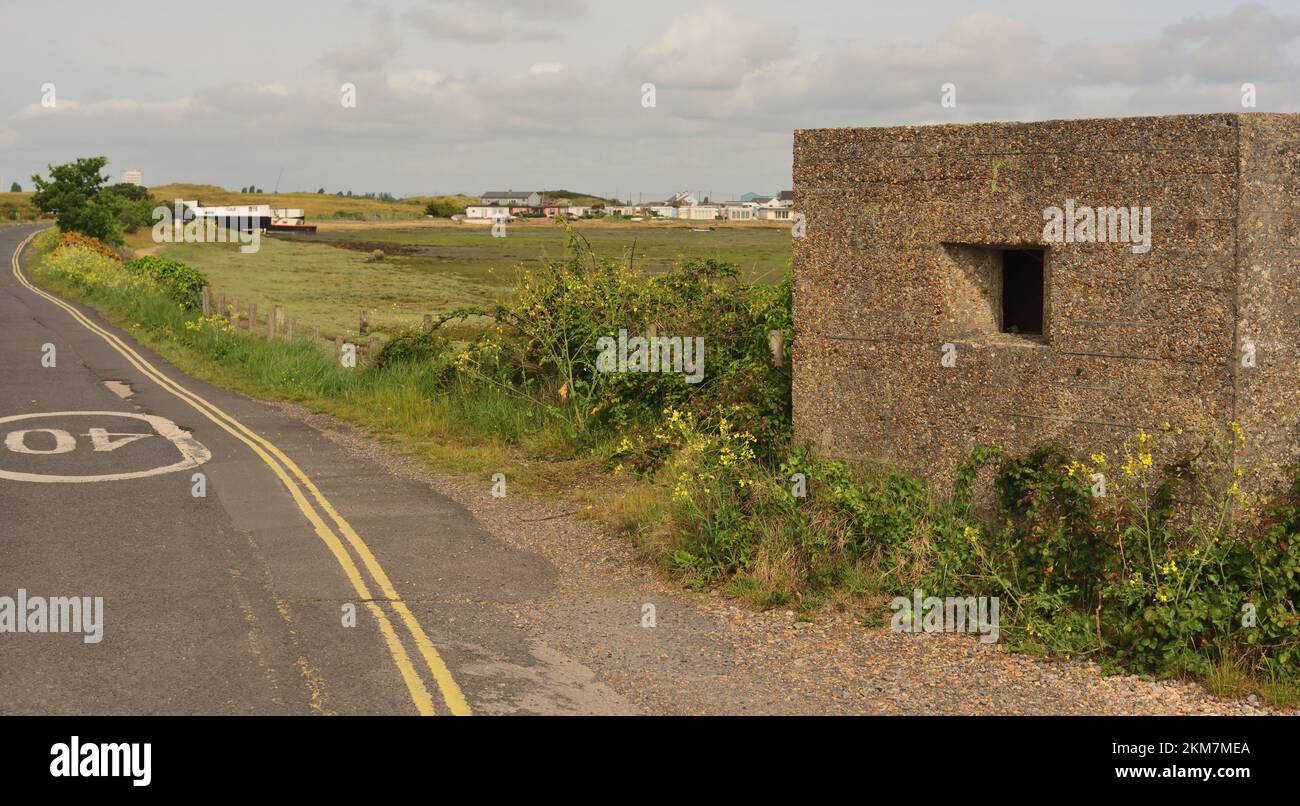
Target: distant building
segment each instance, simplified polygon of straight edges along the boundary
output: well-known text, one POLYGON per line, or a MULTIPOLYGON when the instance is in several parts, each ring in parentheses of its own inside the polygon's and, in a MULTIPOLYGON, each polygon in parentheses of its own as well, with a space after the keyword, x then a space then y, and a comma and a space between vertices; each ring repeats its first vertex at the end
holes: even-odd
POLYGON ((508 190, 503 192, 496 191, 484 193, 480 198, 482 205, 515 206, 537 206, 542 202, 538 192, 516 191, 508 190))
POLYGON ((733 221, 745 221, 754 220, 757 206, 755 203, 746 201, 729 201, 723 203, 722 207, 723 211, 723 216, 726 220, 733 221))
POLYGON ((686 218, 690 220, 717 220, 722 217, 723 208, 719 205, 715 204, 699 204, 687 207, 679 208, 678 215, 679 218, 686 218))
POLYGON ((512 208, 508 205, 488 204, 472 205, 467 207, 465 215, 467 219, 488 220, 492 220, 498 217, 510 217, 512 208))
POLYGON ((774 197, 758 205, 755 216, 756 220, 773 221, 791 221, 794 195, 792 190, 780 192, 774 197))
POLYGON ((121 182, 125 184, 130 184, 138 186, 142 186, 142 173, 138 170, 127 170, 122 172, 121 177, 121 182))
POLYGON ((187 218, 206 219, 215 219, 219 226, 246 231, 254 229, 265 230, 272 226, 273 212, 270 205, 204 206, 199 200, 194 201, 181 201, 182 206, 186 208, 187 218))

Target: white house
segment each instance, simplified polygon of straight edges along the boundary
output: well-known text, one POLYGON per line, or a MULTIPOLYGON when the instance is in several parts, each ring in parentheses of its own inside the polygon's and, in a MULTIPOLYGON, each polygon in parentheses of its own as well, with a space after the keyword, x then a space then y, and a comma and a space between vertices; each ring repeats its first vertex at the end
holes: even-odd
POLYGON ((467 206, 465 215, 467 219, 486 220, 493 220, 500 216, 511 217, 511 210, 510 206, 503 206, 492 204, 483 204, 481 205, 473 205, 467 206))
POLYGON ((723 208, 719 205, 715 204, 699 204, 688 207, 679 208, 679 217, 694 220, 717 220, 721 217, 723 208))
POLYGON ((658 217, 672 219, 678 218, 679 208, 665 202, 653 202, 646 205, 644 209, 650 214, 658 217))
POLYGON ((723 211, 725 219, 731 221, 747 221, 755 219, 756 204, 752 202, 728 201, 723 203, 723 211))
POLYGON ((756 209, 758 219, 768 221, 788 221, 792 218, 793 196, 793 191, 782 191, 775 196, 759 205, 756 209))

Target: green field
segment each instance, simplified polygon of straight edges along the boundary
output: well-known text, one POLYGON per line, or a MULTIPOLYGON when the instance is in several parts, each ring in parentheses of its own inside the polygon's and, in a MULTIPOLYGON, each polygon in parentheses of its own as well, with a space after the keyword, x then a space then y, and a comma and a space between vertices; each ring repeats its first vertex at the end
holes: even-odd
MULTIPOLYGON (((372 329, 388 333, 418 324, 425 313, 439 314, 462 307, 490 307, 511 289, 517 267, 564 255, 566 234, 552 223, 510 224, 506 238, 493 238, 486 226, 476 225, 401 228, 373 226, 322 229, 317 235, 265 237, 257 254, 241 254, 235 246, 211 244, 174 244, 162 246, 159 254, 193 264, 206 274, 214 289, 244 304, 251 302, 264 312, 270 304, 282 304, 298 326, 319 326, 326 335, 355 335, 361 308, 368 310, 372 329), (382 261, 371 258, 374 249, 385 252, 382 261)), ((724 227, 708 233, 693 233, 689 227, 660 224, 628 224, 602 223, 575 226, 599 254, 629 261, 648 272, 663 271, 682 258, 714 258, 735 263, 746 281, 776 282, 786 273, 791 254, 789 227, 724 227)), ((148 233, 139 232, 132 245, 146 247, 148 233)))

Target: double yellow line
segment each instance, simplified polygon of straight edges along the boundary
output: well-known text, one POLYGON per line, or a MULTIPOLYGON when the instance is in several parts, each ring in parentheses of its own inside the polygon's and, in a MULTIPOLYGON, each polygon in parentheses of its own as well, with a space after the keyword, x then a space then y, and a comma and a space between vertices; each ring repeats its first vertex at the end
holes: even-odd
POLYGON ((265 462, 281 481, 297 505, 344 571, 357 595, 375 619, 418 712, 422 715, 438 714, 430 693, 387 614, 379 605, 344 542, 355 552, 381 594, 396 614, 425 663, 451 714, 470 715, 471 710, 462 692, 427 635, 398 593, 371 550, 345 519, 339 514, 307 475, 287 456, 271 443, 210 402, 167 377, 117 336, 94 323, 73 306, 35 286, 22 274, 19 258, 22 251, 38 233, 34 233, 19 244, 12 257, 13 274, 25 288, 63 309, 82 325, 99 336, 143 374, 245 444, 265 462), (334 523, 332 528, 321 513, 334 523))

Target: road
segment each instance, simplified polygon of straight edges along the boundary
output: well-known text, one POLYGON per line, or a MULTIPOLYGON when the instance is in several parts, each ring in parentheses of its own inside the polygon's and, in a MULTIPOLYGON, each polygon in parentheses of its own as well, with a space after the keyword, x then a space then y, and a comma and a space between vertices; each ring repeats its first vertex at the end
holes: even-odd
POLYGON ((0 228, 0 333, 0 636, 0 713, 69 714, 381 714, 464 715, 479 713, 622 712, 628 705, 599 683, 554 685, 537 667, 545 662, 496 605, 543 595, 553 583, 555 570, 538 555, 513 547, 485 531, 463 507, 418 482, 390 474, 276 408, 189 378, 86 307, 60 300, 30 285, 13 254, 33 227, 0 228), (83 630, 55 632, 32 615, 56 596, 103 600, 102 640, 89 643, 83 630), (3 629, 4 596, 17 608, 21 590, 27 599, 25 632, 3 629))

